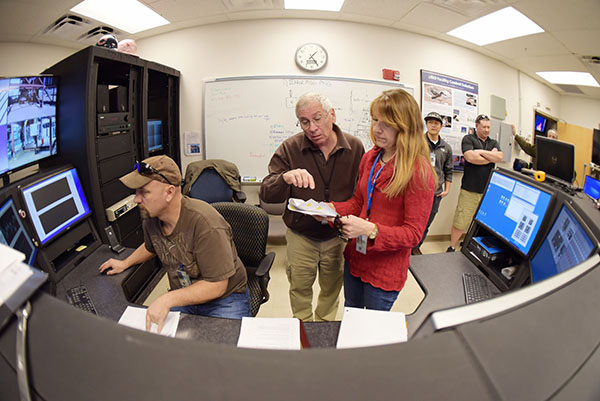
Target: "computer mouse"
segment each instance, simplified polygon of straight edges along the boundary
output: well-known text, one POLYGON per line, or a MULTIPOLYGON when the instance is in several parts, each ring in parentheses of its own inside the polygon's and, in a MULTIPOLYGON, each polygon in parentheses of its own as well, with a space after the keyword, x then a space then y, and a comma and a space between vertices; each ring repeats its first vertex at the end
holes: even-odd
POLYGON ((108 272, 113 270, 112 268, 108 268, 106 269, 100 273, 102 274, 100 275, 107 275, 108 272))

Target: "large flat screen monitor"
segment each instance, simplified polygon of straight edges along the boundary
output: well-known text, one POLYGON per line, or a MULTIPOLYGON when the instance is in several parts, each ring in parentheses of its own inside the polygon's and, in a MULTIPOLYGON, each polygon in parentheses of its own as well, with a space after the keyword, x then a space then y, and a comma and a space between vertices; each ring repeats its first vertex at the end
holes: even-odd
POLYGON ((45 177, 41 180, 28 186, 22 188, 22 194, 33 226, 41 244, 45 244, 88 216, 91 212, 86 200, 75 167, 45 177))
POLYGON ((575 149, 573 144, 568 143, 561 141, 540 136, 536 136, 536 150, 537 154, 536 161, 536 169, 544 172, 550 176, 570 184, 573 182, 575 173, 574 166, 574 155, 575 149))
POLYGON ((23 253, 26 257, 25 262, 29 265, 33 265, 37 251, 37 249, 33 243, 29 235, 25 229, 20 218, 12 198, 9 197, 4 203, 0 205, 0 242, 10 247, 23 253))
POLYGON ((148 152, 153 152, 158 151, 163 149, 162 138, 162 120, 151 120, 153 119, 147 121, 147 132, 148 148, 148 152))
POLYGON ((511 246, 522 255, 528 255, 547 211, 553 194, 531 184, 495 170, 491 175, 490 180, 475 216, 475 220, 485 227, 503 241, 511 246))
POLYGON ((28 166, 57 153, 56 136, 57 77, 49 76, 27 76, 29 77, 6 78, 0 79, 0 176, 28 166))
POLYGON ((586 231, 582 226, 571 210, 565 205, 563 205, 548 234, 537 251, 530 261, 531 277, 532 284, 558 274, 579 264, 589 258, 595 247, 595 245, 586 231))
POLYGON ((546 131, 547 119, 544 117, 536 113, 535 118, 535 131, 542 133, 545 133, 546 131))
POLYGON ((584 185, 584 193, 588 196, 594 200, 596 200, 600 199, 600 181, 590 176, 586 175, 584 185))

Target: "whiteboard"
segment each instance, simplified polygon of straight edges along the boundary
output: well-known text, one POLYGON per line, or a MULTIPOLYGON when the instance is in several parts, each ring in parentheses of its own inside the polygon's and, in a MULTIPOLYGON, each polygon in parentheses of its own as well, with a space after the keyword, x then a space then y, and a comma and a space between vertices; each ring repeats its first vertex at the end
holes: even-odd
POLYGON ((326 77, 286 76, 267 76, 263 77, 247 77, 223 78, 204 82, 203 110, 204 154, 206 159, 224 159, 235 163, 239 168, 243 181, 261 181, 268 173, 268 164, 274 152, 284 140, 303 130, 296 125, 295 106, 299 96, 309 92, 316 92, 326 95, 331 101, 336 112, 336 124, 345 132, 359 137, 367 150, 373 147, 369 137, 370 121, 369 108, 371 101, 381 94, 383 90, 402 88, 414 96, 413 89, 398 83, 377 81, 326 77))

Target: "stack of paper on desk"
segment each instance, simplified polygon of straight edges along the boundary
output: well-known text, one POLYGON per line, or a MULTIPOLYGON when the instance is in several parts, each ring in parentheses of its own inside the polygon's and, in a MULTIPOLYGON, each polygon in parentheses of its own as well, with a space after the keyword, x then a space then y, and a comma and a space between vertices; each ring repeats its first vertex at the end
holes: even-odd
POLYGON ((335 217, 337 214, 333 209, 323 202, 318 202, 312 199, 305 201, 301 199, 295 198, 290 198, 288 202, 288 209, 292 211, 310 215, 314 215, 326 217, 335 217))
POLYGON ((238 340, 238 347, 249 348, 291 350, 298 350, 309 347, 308 341, 303 329, 302 322, 296 318, 256 318, 244 317, 242 319, 240 333, 238 340))
MULTIPOLYGON (((128 306, 121 317, 118 323, 129 327, 145 331, 146 325, 146 308, 134 307, 128 306)), ((151 323, 150 332, 153 333, 171 337, 175 337, 179 321, 180 312, 169 312, 163 324, 161 333, 157 333, 158 325, 154 323, 151 323)))
POLYGON ((353 348, 380 345, 403 342, 407 342, 407 330, 405 314, 401 312, 391 312, 345 307, 337 343, 337 348, 353 348))

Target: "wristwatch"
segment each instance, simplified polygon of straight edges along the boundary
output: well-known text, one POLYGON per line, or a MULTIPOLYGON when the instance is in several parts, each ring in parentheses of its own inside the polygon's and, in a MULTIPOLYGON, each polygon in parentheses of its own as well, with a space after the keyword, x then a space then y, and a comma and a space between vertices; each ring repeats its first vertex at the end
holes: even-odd
POLYGON ((372 240, 373 240, 377 237, 378 233, 378 228, 377 224, 374 223, 375 226, 373 230, 369 235, 368 238, 372 240))

